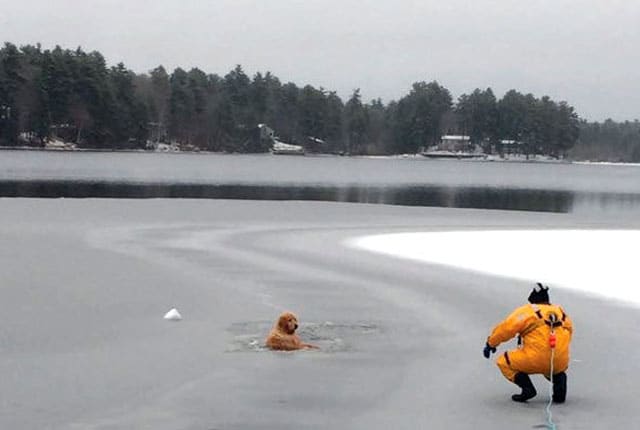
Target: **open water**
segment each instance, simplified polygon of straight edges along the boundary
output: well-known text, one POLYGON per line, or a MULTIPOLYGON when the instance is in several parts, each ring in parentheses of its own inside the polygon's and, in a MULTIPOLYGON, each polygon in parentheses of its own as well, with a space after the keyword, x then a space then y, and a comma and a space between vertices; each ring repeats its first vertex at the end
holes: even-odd
POLYGON ((309 200, 422 206, 522 210, 566 213, 577 212, 634 212, 640 209, 640 166, 555 163, 495 162, 460 160, 431 160, 418 157, 396 158, 369 158, 363 157, 243 155, 197 154, 7 151, 0 151, 0 197, 61 197, 250 199, 255 200, 309 200))

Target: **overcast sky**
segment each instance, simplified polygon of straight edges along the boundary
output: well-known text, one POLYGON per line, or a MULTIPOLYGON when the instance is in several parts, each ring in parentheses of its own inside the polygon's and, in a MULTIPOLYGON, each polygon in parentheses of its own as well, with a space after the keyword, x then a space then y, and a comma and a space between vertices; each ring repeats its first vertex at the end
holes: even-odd
POLYGON ((499 98, 511 88, 570 102, 582 117, 592 120, 640 118, 640 0, 427 0, 413 1, 299 0, 0 0, 0 41, 9 41, 19 45, 41 43, 46 48, 56 46, 100 51, 111 65, 121 61, 136 72, 145 72, 160 64, 169 69, 198 67, 206 72, 224 75, 238 63, 251 75, 257 71, 271 71, 284 82, 292 81, 299 85, 310 84, 337 91, 344 99, 359 87, 365 100, 380 97, 386 102, 405 95, 413 82, 436 80, 451 90, 454 97, 477 88, 491 87, 499 98))

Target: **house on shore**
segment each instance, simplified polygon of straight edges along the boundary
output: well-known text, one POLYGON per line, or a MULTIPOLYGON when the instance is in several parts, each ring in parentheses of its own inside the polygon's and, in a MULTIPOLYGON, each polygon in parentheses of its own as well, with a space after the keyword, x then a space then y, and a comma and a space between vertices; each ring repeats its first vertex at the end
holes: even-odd
POLYGON ((440 140, 439 144, 437 145, 437 149, 441 151, 460 152, 468 152, 473 150, 473 145, 472 145, 470 136, 464 135, 443 135, 440 140))
POLYGON ((524 147, 523 142, 516 140, 512 140, 504 139, 499 141, 498 146, 497 144, 496 152, 507 155, 516 154, 520 154, 524 153, 524 147))
POLYGON ((274 130, 265 124, 258 124, 259 133, 259 137, 261 141, 271 142, 271 153, 278 155, 304 155, 305 151, 302 146, 281 142, 276 135, 274 130))
POLYGON ((272 141, 276 139, 275 131, 271 128, 265 124, 260 123, 262 124, 258 124, 259 131, 260 135, 259 136, 261 140, 267 140, 272 141))
POLYGON ((473 158, 478 156, 475 145, 471 141, 470 136, 464 135, 443 135, 441 138, 439 143, 427 149, 421 153, 423 156, 431 158, 473 158))

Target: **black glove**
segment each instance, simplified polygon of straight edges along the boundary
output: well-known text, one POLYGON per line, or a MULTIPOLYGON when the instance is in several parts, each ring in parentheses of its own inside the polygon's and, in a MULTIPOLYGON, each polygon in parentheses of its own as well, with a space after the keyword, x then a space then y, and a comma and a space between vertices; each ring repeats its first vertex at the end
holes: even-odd
POLYGON ((495 353, 498 350, 494 347, 491 347, 487 342, 483 350, 483 354, 485 358, 489 359, 491 354, 491 353, 495 353))

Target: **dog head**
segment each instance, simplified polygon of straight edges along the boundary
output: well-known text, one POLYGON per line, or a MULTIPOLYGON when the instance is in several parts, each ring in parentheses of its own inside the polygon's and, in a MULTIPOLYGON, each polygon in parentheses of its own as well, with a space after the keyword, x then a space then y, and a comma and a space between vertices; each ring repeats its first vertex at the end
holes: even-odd
POLYGON ((291 312, 284 312, 279 316, 278 323, 278 328, 282 331, 288 334, 294 334, 298 327, 298 320, 296 315, 291 312))

